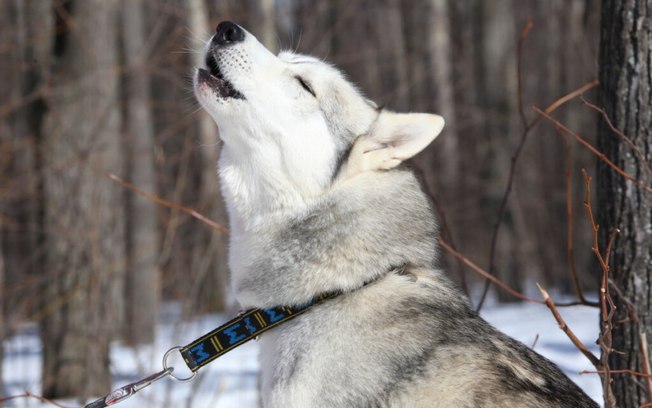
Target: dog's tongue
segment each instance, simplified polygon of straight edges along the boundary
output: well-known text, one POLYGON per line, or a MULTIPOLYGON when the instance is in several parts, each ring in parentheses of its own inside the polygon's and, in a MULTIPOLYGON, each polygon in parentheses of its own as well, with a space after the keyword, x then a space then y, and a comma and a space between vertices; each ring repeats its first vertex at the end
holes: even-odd
POLYGON ((208 70, 199 67, 198 74, 199 81, 206 83, 214 89, 219 91, 220 95, 224 97, 225 96, 226 86, 225 81, 212 75, 208 70))
POLYGON ((199 67, 199 80, 208 84, 213 89, 218 91, 219 95, 224 98, 229 98, 244 99, 244 97, 241 93, 234 89, 232 85, 229 82, 222 78, 219 78, 211 74, 208 70, 199 67))

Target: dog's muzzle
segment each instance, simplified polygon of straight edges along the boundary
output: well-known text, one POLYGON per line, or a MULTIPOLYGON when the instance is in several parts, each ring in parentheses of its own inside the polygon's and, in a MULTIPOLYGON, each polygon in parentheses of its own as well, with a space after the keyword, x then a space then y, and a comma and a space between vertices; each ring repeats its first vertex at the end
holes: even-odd
POLYGON ((208 85, 217 92, 220 97, 224 98, 245 99, 244 95, 235 88, 232 83, 227 80, 220 68, 216 55, 217 49, 233 45, 245 40, 245 31, 235 23, 228 21, 219 23, 216 29, 216 33, 211 40, 210 48, 206 55, 205 63, 208 69, 198 68, 198 78, 200 82, 208 85))

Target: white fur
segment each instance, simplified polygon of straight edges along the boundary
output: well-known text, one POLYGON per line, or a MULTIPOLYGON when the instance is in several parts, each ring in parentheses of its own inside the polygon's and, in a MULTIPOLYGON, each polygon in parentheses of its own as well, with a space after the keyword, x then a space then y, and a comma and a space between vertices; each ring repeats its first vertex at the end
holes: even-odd
POLYGON ((419 152, 437 136, 443 127, 443 120, 440 116, 428 114, 400 114, 384 111, 380 115, 336 69, 315 58, 283 51, 277 58, 260 44, 254 36, 248 34, 245 41, 229 48, 222 57, 222 71, 227 79, 246 96, 246 100, 231 100, 227 103, 218 97, 210 87, 195 81, 196 96, 201 104, 213 117, 219 125, 220 137, 224 143, 219 165, 219 174, 224 187, 223 191, 236 234, 259 224, 272 214, 288 210, 294 212, 329 188, 335 159, 335 148, 338 141, 334 140, 324 116, 329 110, 340 109, 345 117, 338 119, 364 140, 368 148, 363 152, 371 157, 364 165, 358 166, 353 174, 375 168, 390 168, 419 152), (318 95, 316 99, 303 90, 297 80, 297 76, 307 79, 318 95), (376 121, 373 135, 366 134, 376 121), (238 61, 229 64, 229 57, 238 61), (381 147, 382 156, 376 150, 381 147))
MULTIPOLYGON (((357 140, 337 180, 337 187, 359 173, 394 167, 419 152, 437 136, 443 126, 443 119, 437 115, 423 114, 398 114, 384 110, 380 112, 337 70, 316 58, 285 52, 275 57, 248 33, 245 41, 225 49, 211 50, 207 47, 204 52, 216 52, 222 74, 246 99, 223 99, 208 85, 195 78, 195 90, 198 100, 217 122, 223 144, 219 167, 219 174, 231 224, 231 242, 230 263, 236 296, 243 306, 256 306, 256 297, 247 293, 243 273, 249 269, 252 254, 264 251, 256 238, 286 218, 300 213, 331 190, 338 149, 346 149, 357 140), (350 140, 336 140, 328 121, 347 130, 355 138, 350 140), (313 97, 298 83, 297 76, 307 81, 318 97, 313 97)), ((263 393, 271 399, 270 381, 274 367, 273 354, 279 332, 267 333, 262 343, 263 353, 263 393)), ((342 186, 340 194, 354 206, 358 201, 356 195, 364 197, 378 190, 371 177, 364 184, 350 187, 342 186)), ((296 402, 311 399, 297 390, 298 394, 286 395, 279 404, 289 398, 296 402)), ((357 287, 361 280, 341 281, 342 287, 357 287)), ((307 384, 299 389, 308 390, 312 387, 307 384)))
POLYGON ((216 59, 219 72, 211 77, 201 70, 195 78, 196 97, 217 123, 224 143, 218 168, 231 225, 230 265, 235 296, 244 308, 302 304, 323 293, 340 292, 338 296, 261 336, 263 401, 266 407, 477 407, 516 406, 595 407, 553 364, 498 332, 471 311, 466 299, 436 267, 436 224, 429 201, 412 173, 403 169, 389 170, 423 150, 441 131, 445 121, 437 115, 417 113, 401 114, 378 109, 334 68, 316 58, 285 52, 275 57, 247 32, 242 42, 209 46, 204 53, 216 59), (239 98, 224 90, 222 77, 243 97, 239 98))

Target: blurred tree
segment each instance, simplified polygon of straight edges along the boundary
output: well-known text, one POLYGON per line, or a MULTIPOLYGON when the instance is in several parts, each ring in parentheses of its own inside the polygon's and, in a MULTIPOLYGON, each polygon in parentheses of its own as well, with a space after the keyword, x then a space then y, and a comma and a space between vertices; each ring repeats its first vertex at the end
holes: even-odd
POLYGON ((46 288, 43 294, 45 317, 41 332, 44 348, 42 390, 46 397, 103 395, 110 388, 109 361, 109 343, 119 331, 122 319, 125 257, 124 242, 123 189, 105 177, 107 171, 122 173, 123 165, 120 133, 121 125, 118 91, 119 80, 117 43, 118 37, 117 2, 113 0, 76 0, 56 3, 57 30, 54 67, 43 136, 43 172, 46 200, 46 231, 47 253, 46 288))
MULTIPOLYGON (((4 244, 4 237, 7 233, 9 221, 14 221, 7 218, 12 214, 9 204, 10 200, 8 196, 11 186, 6 185, 6 180, 13 175, 12 160, 13 153, 11 147, 12 136, 9 124, 4 120, 0 120, 0 248, 0 345, 2 345, 9 331, 5 319, 5 309, 10 306, 6 299, 5 288, 7 284, 5 270, 5 254, 10 252, 13 248, 7 248, 4 244)), ((9 2, 0 3, 0 23, 5 29, 0 31, 0 45, 12 43, 16 27, 12 27, 11 17, 15 16, 9 2)), ((2 53, 0 60, 0 74, 5 78, 13 78, 16 73, 14 68, 16 60, 12 54, 2 53)), ((14 88, 8 86, 0 88, 0 101, 8 100, 13 96, 14 88)), ((3 347, 0 346, 0 384, 3 384, 3 347)))
POLYGON ((251 15, 251 26, 256 27, 257 33, 257 37, 261 43, 267 47, 271 52, 276 53, 279 51, 279 39, 276 28, 275 0, 249 0, 249 8, 251 15))
MULTIPOLYGON (((600 102, 616 127, 626 135, 642 153, 642 158, 629 147, 627 141, 617 135, 601 119, 599 133, 599 149, 620 168, 651 185, 652 180, 644 168, 652 163, 652 116, 651 111, 652 87, 652 4, 649 0, 602 0, 602 27, 600 45, 600 102)), ((642 352, 642 347, 652 351, 652 315, 649 308, 652 303, 652 194, 637 187, 616 173, 604 163, 599 163, 598 193, 602 248, 605 248, 613 231, 618 228, 610 259, 610 278, 623 295, 611 292, 616 304, 613 332, 613 349, 609 361, 611 369, 626 369, 649 372, 651 361, 642 352), (632 318, 631 310, 638 316, 638 321, 632 318)), ((652 390, 652 380, 629 375, 613 375, 613 390, 620 407, 638 407, 650 404, 649 395, 652 390)))
MULTIPOLYGON (((297 45, 299 49, 306 53, 323 57, 331 54, 331 47, 333 38, 336 34, 337 26, 335 22, 335 11, 339 9, 339 1, 334 5, 330 2, 306 0, 297 0, 298 4, 298 12, 296 18, 298 21, 298 32, 294 37, 299 39, 297 45)), ((356 2, 347 2, 350 7, 356 2)), ((342 14, 346 15, 343 9, 339 11, 343 12, 340 16, 342 19, 342 14)))
MULTIPOLYGON (((407 110, 409 106, 410 86, 408 63, 406 53, 403 15, 400 0, 380 0, 374 1, 371 10, 374 17, 375 26, 372 36, 376 38, 375 45, 378 49, 377 62, 380 72, 380 83, 376 84, 383 92, 380 103, 385 104, 392 110, 407 110)), ((343 40, 352 41, 348 36, 348 29, 345 25, 341 27, 343 40)))
MULTIPOLYGON (((4 256, 3 251, 0 251, 0 300, 5 298, 4 292, 5 284, 5 271, 4 256)), ((4 315, 5 317, 5 304, 0 302, 0 344, 3 344, 7 334, 5 333, 6 329, 4 315)), ((0 347, 0 384, 4 384, 3 377, 4 368, 3 364, 4 352, 4 347, 0 347)), ((0 245, 2 245, 2 225, 0 222, 0 245)))
POLYGON ((49 9, 51 3, 47 1, 2 2, 0 14, 1 23, 4 28, 0 37, 0 71, 4 79, 0 95, 0 101, 6 101, 0 114, 0 170, 3 175, 0 185, 0 199, 4 220, 0 220, 4 227, 0 233, 4 235, 3 245, 0 249, 4 251, 7 268, 6 284, 20 289, 7 292, 7 304, 12 306, 12 314, 23 317, 34 312, 39 285, 20 285, 27 280, 35 281, 42 265, 42 241, 41 228, 43 204, 40 180, 37 168, 40 159, 38 146, 44 109, 43 92, 50 66, 50 54, 52 47, 53 18, 49 9))
POLYGON ((37 284, 42 260, 42 241, 41 228, 43 203, 39 176, 37 168, 40 159, 38 146, 44 109, 43 100, 44 87, 50 67, 53 33, 53 20, 50 1, 29 0, 20 2, 0 1, 0 53, 0 74, 3 80, 0 90, 0 253, 0 321, 0 341, 11 332, 11 327, 35 312, 43 287, 37 284))
MULTIPOLYGON (((126 173, 133 184, 148 192, 155 192, 157 187, 154 163, 154 141, 150 91, 150 76, 148 72, 149 50, 145 45, 145 25, 143 0, 123 0, 122 4, 122 39, 125 68, 123 87, 124 91, 124 127, 126 159, 126 173)), ((161 282, 158 265, 159 239, 157 216, 157 204, 130 191, 126 195, 127 270, 126 277, 126 338, 131 344, 153 343, 158 314, 161 282)))
MULTIPOLYGON (((501 203, 511 163, 510 158, 519 136, 517 79, 515 43, 518 33, 511 10, 511 0, 497 0, 489 2, 481 2, 480 9, 481 22, 480 26, 482 46, 479 74, 485 79, 479 81, 478 95, 481 103, 485 106, 484 131, 480 137, 484 139, 486 159, 481 177, 485 179, 488 203, 496 214, 501 203)), ((490 272, 497 275, 501 280, 517 290, 521 290, 522 277, 520 273, 524 265, 523 260, 517 256, 516 223, 517 215, 513 199, 508 204, 509 211, 503 220, 496 246, 496 258, 489 268, 490 272)), ((497 291, 500 301, 515 301, 516 299, 503 291, 497 291)))
MULTIPOLYGON (((203 244, 194 246, 192 260, 195 279, 190 296, 198 301, 204 310, 217 311, 223 311, 226 306, 226 298, 228 274, 228 236, 207 228, 196 233, 204 237, 203 244)), ((225 207, 220 194, 217 173, 217 164, 220 148, 217 126, 213 120, 203 109, 199 114, 198 125, 201 159, 201 184, 199 194, 199 210, 222 223, 227 219, 225 207)), ((187 13, 188 24, 195 33, 191 38, 189 47, 192 51, 192 67, 200 66, 201 51, 205 45, 205 41, 209 40, 215 28, 210 26, 206 4, 203 0, 190 0, 187 4, 188 8, 187 13)), ((215 6, 219 9, 218 13, 223 15, 227 13, 226 6, 222 3, 215 6)))
MULTIPOLYGON (((504 188, 511 155, 520 135, 515 88, 516 37, 527 17, 533 17, 534 27, 526 42, 523 60, 523 101, 530 119, 529 104, 545 105, 595 76, 599 0, 493 0, 336 0, 328 3, 305 0, 156 0, 87 2, 80 0, 0 0, 0 72, 4 81, 0 91, 0 245, 4 262, 5 328, 24 316, 49 319, 43 323, 48 381, 44 390, 52 388, 58 349, 67 364, 79 363, 69 350, 76 348, 87 356, 103 354, 107 343, 97 341, 114 327, 108 315, 128 304, 155 304, 157 263, 162 269, 164 301, 181 301, 188 315, 225 307, 227 238, 185 215, 151 204, 119 186, 105 190, 104 171, 119 172, 126 159, 126 178, 147 190, 195 209, 222 223, 226 218, 214 169, 220 147, 215 124, 194 104, 189 77, 200 56, 197 52, 221 20, 237 21, 273 49, 277 46, 276 29, 287 47, 318 56, 338 65, 369 97, 389 109, 444 113, 448 124, 440 139, 417 159, 428 184, 442 206, 459 250, 478 263, 486 266, 492 227, 504 188), (132 295, 116 290, 121 284, 122 246, 127 246, 132 295), (115 31, 122 33, 125 67, 116 67, 115 31), (114 88, 123 90, 124 125, 117 119, 114 88), (47 261, 43 262, 43 229, 47 201, 47 261), (91 344, 70 346, 66 331, 91 344), (46 297, 43 307, 32 313, 35 297, 46 297), (123 7, 121 20, 106 10, 123 7), (134 206, 124 214, 125 196, 134 206), (55 77, 51 77, 52 58, 57 61, 55 77), (80 328, 78 321, 86 319, 91 327, 80 328), (156 232, 160 237, 160 251, 156 253, 156 232), (43 276, 45 285, 37 285, 36 277, 43 276), (127 148, 122 156, 116 155, 121 145, 127 148)), ((567 276, 563 167, 564 145, 539 124, 524 148, 500 238, 496 272, 514 286, 543 277, 552 286, 563 286, 567 276)), ((595 123, 581 104, 569 104, 556 113, 566 122, 591 136, 595 123)), ((577 270, 590 272, 587 229, 576 228, 577 270)), ((147 305, 147 314, 126 319, 151 334, 156 311, 147 305)), ((576 168, 588 166, 589 161, 575 148, 576 168)))
MULTIPOLYGON (((423 109, 436 111, 446 119, 446 135, 439 141, 435 160, 431 160, 431 166, 435 163, 439 163, 439 170, 436 176, 438 183, 448 196, 455 200, 457 187, 456 179, 459 174, 459 140, 456 128, 456 116, 454 98, 454 90, 452 78, 452 71, 450 19, 450 14, 447 0, 429 0, 430 12, 426 15, 430 17, 423 25, 428 28, 428 33, 424 43, 429 64, 424 64, 430 67, 430 77, 432 93, 431 97, 435 103, 430 106, 424 106, 423 109)), ((411 66, 421 65, 414 61, 411 66)), ((428 173, 436 173, 431 169, 428 173)))

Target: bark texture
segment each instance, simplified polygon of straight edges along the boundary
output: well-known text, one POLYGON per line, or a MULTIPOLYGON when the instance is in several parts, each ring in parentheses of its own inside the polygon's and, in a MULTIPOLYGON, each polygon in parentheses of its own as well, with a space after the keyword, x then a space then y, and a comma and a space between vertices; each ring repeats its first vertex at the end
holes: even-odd
MULTIPOLYGON (((149 192, 156 192, 157 188, 154 160, 154 141, 150 94, 150 78, 148 72, 148 50, 145 46, 145 33, 146 31, 143 0, 125 0, 123 3, 122 16, 124 60, 126 65, 124 81, 124 93, 125 113, 124 130, 127 163, 126 170, 132 183, 149 192)), ((127 211, 127 257, 128 261, 126 279, 126 339, 133 344, 153 343, 158 315, 161 282, 158 264, 159 240, 157 216, 157 207, 154 202, 129 191, 126 195, 127 211)))
MULTIPOLYGON (((228 237, 211 229, 203 229, 196 232, 202 237, 202 243, 193 247, 192 266, 196 278, 191 290, 191 299, 199 299, 200 307, 205 310, 216 311, 223 311, 227 305, 226 299, 228 275, 228 237)), ((199 191, 199 208, 201 212, 224 224, 227 218, 225 206, 220 195, 217 173, 217 163, 221 143, 218 136, 218 130, 214 121, 203 109, 199 114, 198 125, 201 159, 201 185, 199 191)), ((215 28, 210 26, 206 4, 201 0, 190 0, 188 4, 187 16, 189 25, 199 32, 214 32, 215 28)), ((197 50, 202 49, 205 39, 195 38, 188 47, 197 50)), ((200 65, 201 53, 195 53, 191 62, 195 67, 200 65)), ((225 5, 221 3, 222 11, 225 15, 228 11, 225 5)), ((266 2, 264 11, 269 12, 270 5, 266 2)), ((273 34, 267 33, 267 39, 276 38, 273 34)), ((268 22, 265 30, 270 29, 268 22)), ((196 309, 198 305, 190 306, 196 309)), ((272 24, 274 19, 269 19, 272 24)))
POLYGON ((48 398, 100 395, 110 390, 109 361, 109 343, 119 328, 123 306, 124 241, 122 188, 109 180, 104 173, 109 171, 121 173, 123 164, 120 139, 121 117, 118 105, 117 40, 116 0, 78 0, 58 4, 57 12, 59 28, 69 27, 70 31, 60 30, 55 44, 56 58, 48 113, 45 119, 43 149, 46 204, 47 278, 44 297, 42 336, 44 346, 43 395, 48 398))
MULTIPOLYGON (((516 58, 515 48, 518 31, 513 18, 510 14, 511 2, 507 0, 498 0, 489 2, 481 2, 480 11, 483 20, 480 27, 482 40, 481 67, 485 80, 480 81, 479 98, 487 108, 484 119, 485 127, 482 136, 486 142, 486 152, 485 183, 489 188, 489 203, 498 211, 504 193, 505 179, 509 173, 512 148, 520 136, 517 115, 511 114, 517 112, 518 100, 516 58)), ((499 233, 496 248, 496 261, 489 267, 490 272, 496 274, 501 280, 521 292, 520 272, 523 266, 516 252, 519 246, 517 238, 518 209, 511 200, 510 211, 505 218, 499 233)), ((516 301, 508 294, 499 290, 498 295, 500 301, 516 301)))
MULTIPOLYGON (((599 148, 618 166, 647 185, 652 185, 645 168, 652 162, 652 93, 650 89, 652 85, 652 0, 603 0, 600 55, 600 101, 616 127, 631 139, 644 156, 643 160, 601 120, 599 134, 599 148)), ((611 233, 616 228, 620 230, 614 241, 610 267, 611 280, 622 290, 622 298, 613 294, 616 305, 613 334, 613 348, 616 352, 610 355, 610 369, 627 369, 642 371, 641 334, 645 334, 648 340, 652 339, 652 225, 652 194, 641 189, 614 172, 601 162, 599 166, 598 194, 602 245, 605 247, 611 233), (639 320, 638 324, 628 316, 628 304, 632 305, 639 320)), ((646 379, 629 375, 613 375, 613 390, 620 407, 636 407, 649 402, 646 379)))

